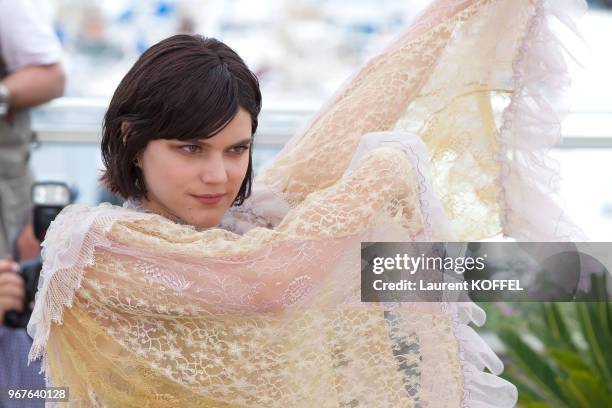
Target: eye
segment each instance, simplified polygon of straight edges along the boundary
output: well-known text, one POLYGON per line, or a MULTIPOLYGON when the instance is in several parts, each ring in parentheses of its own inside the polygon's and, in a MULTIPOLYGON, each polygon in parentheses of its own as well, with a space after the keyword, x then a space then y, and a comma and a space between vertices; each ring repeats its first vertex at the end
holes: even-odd
POLYGON ((236 146, 228 150, 233 153, 241 154, 246 151, 249 150, 250 145, 243 145, 239 146, 236 146))
POLYGON ((182 150, 188 153, 198 153, 201 149, 202 148, 198 145, 184 145, 179 147, 182 150))

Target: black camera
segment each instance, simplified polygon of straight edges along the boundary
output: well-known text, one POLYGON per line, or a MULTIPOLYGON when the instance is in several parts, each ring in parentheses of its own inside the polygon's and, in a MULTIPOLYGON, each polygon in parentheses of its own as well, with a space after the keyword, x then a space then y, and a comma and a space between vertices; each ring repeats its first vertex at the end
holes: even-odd
MULTIPOLYGON (((34 233, 39 242, 42 242, 51 223, 64 207, 73 202, 76 196, 76 192, 68 187, 65 183, 57 182, 40 182, 33 185, 32 190, 33 216, 33 225, 34 233)), ((26 328, 33 309, 35 296, 37 290, 40 273, 42 266, 42 258, 39 256, 30 260, 19 262, 19 274, 23 279, 25 283, 25 294, 23 312, 9 311, 5 313, 4 325, 13 328, 26 328)))

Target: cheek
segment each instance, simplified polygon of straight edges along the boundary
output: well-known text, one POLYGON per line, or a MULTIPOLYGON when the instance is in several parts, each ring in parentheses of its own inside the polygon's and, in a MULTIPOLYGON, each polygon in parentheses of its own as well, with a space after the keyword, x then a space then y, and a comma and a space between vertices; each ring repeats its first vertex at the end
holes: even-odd
POLYGON ((167 184, 171 184, 172 186, 179 187, 183 186, 197 174, 197 169, 193 169, 187 164, 183 161, 179 160, 172 161, 174 162, 168 161, 160 166, 160 172, 162 173, 163 183, 167 184))
POLYGON ((241 158, 235 165, 230 168, 229 173, 229 177, 232 183, 235 188, 236 192, 239 190, 246 175, 247 174, 249 159, 248 155, 245 155, 245 158, 241 158))
POLYGON ((178 160, 172 155, 165 154, 161 155, 150 154, 143 157, 143 172, 146 183, 149 190, 156 194, 172 193, 176 193, 176 190, 182 188, 189 178, 190 170, 184 161, 178 160))

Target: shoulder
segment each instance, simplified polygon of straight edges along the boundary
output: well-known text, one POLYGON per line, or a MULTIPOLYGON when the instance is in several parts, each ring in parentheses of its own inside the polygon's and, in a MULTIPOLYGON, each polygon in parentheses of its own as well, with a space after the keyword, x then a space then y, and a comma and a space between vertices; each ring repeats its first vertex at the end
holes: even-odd
POLYGON ((147 215, 112 205, 107 203, 96 206, 92 206, 81 204, 75 204, 65 207, 51 223, 42 243, 42 257, 46 267, 51 270, 66 268, 71 266, 79 259, 84 257, 90 259, 94 247, 105 243, 107 233, 117 221, 143 218, 147 215))
POLYGON ((9 0, 0 0, 0 50, 9 72, 15 71, 28 65, 45 65, 58 63, 61 59, 61 46, 59 40, 54 31, 50 16, 45 11, 46 5, 38 1, 30 0, 13 1, 9 0))
POLYGON ((72 204, 65 207, 55 218, 51 223, 45 237, 45 242, 51 239, 56 239, 59 237, 75 235, 84 235, 90 230, 97 226, 103 227, 112 223, 117 220, 142 216, 140 213, 107 203, 103 203, 99 205, 94 206, 83 204, 72 204))
POLYGON ((70 222, 81 223, 88 218, 94 217, 106 213, 111 213, 119 211, 126 211, 123 208, 106 203, 95 206, 80 204, 71 204, 62 209, 60 212, 51 223, 52 226, 66 222, 70 222))

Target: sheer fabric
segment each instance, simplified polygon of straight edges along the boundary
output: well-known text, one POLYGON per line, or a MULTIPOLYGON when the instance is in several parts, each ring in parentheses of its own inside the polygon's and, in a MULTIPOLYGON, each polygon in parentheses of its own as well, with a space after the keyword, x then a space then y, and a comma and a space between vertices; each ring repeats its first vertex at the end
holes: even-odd
POLYGON ((434 2, 388 49, 365 65, 258 177, 252 199, 227 213, 221 227, 201 231, 131 207, 71 205, 52 224, 44 244, 44 263, 36 306, 29 330, 35 341, 29 358, 42 357, 49 385, 69 386, 72 406, 234 407, 511 407, 516 401, 516 387, 498 377, 504 365, 468 324, 484 324, 484 312, 472 303, 360 303, 360 241, 480 240, 502 234, 519 239, 563 240, 583 237, 552 199, 551 170, 546 164, 545 149, 559 138, 558 115, 549 94, 565 77, 562 53, 547 23, 554 16, 571 23, 562 3, 539 0, 442 0, 434 2))

